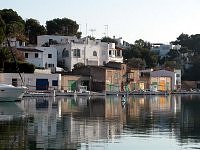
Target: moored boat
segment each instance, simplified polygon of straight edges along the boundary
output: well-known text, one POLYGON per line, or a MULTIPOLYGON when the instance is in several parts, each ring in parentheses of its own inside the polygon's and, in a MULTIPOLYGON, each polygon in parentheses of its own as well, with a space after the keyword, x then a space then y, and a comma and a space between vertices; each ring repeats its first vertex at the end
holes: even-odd
POLYGON ((0 102, 3 101, 16 101, 22 99, 23 96, 26 90, 26 87, 22 86, 18 87, 16 87, 12 85, 4 84, 0 84, 0 102))

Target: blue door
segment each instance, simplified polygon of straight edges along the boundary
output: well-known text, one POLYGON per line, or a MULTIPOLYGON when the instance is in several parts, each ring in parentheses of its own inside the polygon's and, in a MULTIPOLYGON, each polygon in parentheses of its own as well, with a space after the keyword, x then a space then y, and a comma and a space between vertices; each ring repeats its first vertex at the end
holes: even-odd
POLYGON ((48 90, 49 84, 48 79, 36 79, 36 90, 48 90))

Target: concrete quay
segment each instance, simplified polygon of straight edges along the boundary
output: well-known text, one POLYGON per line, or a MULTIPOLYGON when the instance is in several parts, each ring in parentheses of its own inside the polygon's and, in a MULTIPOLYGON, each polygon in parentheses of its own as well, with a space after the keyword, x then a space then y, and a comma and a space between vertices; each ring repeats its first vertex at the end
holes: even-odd
POLYGON ((128 96, 135 95, 162 95, 179 94, 200 94, 200 91, 185 91, 167 92, 163 92, 159 91, 153 92, 155 91, 142 91, 124 92, 114 92, 110 91, 104 92, 89 92, 91 91, 83 92, 68 92, 50 91, 45 91, 47 92, 41 91, 31 91, 33 92, 28 92, 24 94, 24 97, 44 97, 61 96, 104 96, 108 95, 113 96, 117 96, 130 95, 128 96))

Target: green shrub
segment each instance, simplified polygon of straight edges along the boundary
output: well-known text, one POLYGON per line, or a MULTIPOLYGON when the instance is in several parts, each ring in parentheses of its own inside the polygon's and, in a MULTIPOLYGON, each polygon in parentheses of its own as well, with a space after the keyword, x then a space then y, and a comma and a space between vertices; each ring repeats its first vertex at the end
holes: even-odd
MULTIPOLYGON (((19 67, 19 71, 22 73, 34 73, 35 67, 33 64, 22 62, 18 62, 17 65, 19 67)), ((4 73, 18 73, 18 71, 15 63, 13 62, 5 62, 4 67, 4 73)))

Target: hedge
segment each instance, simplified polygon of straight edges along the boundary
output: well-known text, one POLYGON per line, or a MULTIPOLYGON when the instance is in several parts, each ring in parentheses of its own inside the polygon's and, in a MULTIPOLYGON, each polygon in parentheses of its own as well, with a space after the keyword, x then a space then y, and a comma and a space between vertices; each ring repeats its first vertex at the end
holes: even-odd
MULTIPOLYGON (((18 66, 20 72, 23 73, 34 73, 35 67, 33 64, 22 62, 17 62, 17 66, 18 66)), ((4 73, 18 73, 18 71, 15 63, 13 62, 5 62, 4 67, 4 73)))

